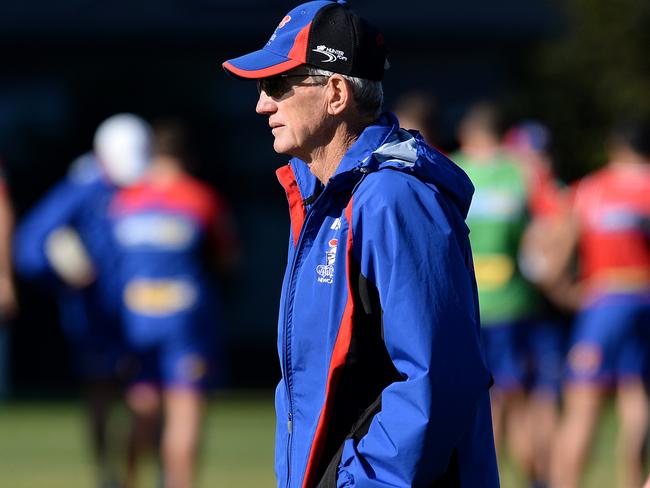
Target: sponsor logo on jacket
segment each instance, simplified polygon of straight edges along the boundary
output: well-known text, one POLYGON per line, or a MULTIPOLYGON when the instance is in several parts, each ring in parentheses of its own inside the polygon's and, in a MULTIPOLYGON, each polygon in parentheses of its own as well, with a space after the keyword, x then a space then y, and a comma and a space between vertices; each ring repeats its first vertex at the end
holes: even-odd
POLYGON ((338 242, 338 239, 331 239, 328 243, 329 248, 325 254, 325 264, 318 265, 316 268, 316 271, 319 277, 317 280, 320 283, 333 284, 334 269, 334 265, 336 260, 336 254, 338 242))

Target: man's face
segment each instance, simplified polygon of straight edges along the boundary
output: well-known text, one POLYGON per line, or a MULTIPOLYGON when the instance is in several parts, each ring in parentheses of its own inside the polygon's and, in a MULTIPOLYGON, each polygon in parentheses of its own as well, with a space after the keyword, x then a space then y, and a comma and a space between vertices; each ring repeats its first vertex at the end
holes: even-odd
POLYGON ((299 67, 289 72, 273 77, 258 80, 258 86, 260 94, 256 109, 257 114, 268 115, 268 122, 274 137, 274 150, 279 153, 292 155, 304 160, 313 150, 326 143, 326 127, 327 113, 326 88, 327 76, 307 76, 304 69, 299 67))

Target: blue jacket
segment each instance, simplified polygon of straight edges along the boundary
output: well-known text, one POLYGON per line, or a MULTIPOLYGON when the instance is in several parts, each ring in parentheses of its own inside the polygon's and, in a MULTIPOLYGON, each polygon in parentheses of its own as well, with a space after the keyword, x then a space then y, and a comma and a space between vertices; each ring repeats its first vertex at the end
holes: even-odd
POLYGON ((295 159, 277 172, 289 200, 291 219, 289 253, 280 306, 278 344, 282 376, 276 391, 276 474, 279 487, 495 487, 499 485, 492 432, 488 391, 490 379, 480 343, 477 299, 467 227, 464 222, 474 188, 465 174, 443 155, 426 145, 418 134, 401 130, 395 117, 388 113, 366 130, 344 156, 335 174, 323 188, 302 161, 295 159))

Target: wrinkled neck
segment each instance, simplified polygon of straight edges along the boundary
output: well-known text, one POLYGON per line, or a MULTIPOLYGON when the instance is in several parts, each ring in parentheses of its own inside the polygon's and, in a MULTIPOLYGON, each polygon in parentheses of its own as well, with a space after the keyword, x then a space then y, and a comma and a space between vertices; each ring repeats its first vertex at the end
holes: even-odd
POLYGON ((361 120, 357 124, 341 123, 336 127, 330 140, 327 144, 315 148, 310 155, 309 160, 305 161, 308 165, 311 172, 325 185, 336 171, 341 161, 346 153, 359 137, 368 124, 366 120, 361 120))

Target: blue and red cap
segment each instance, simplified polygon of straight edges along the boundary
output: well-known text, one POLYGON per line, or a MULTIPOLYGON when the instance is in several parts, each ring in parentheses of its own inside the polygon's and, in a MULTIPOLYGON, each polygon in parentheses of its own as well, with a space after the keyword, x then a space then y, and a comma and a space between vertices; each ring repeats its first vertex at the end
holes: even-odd
POLYGON ((363 19, 350 10, 345 1, 317 0, 299 5, 288 13, 281 21, 263 48, 243 56, 225 61, 222 66, 228 72, 240 78, 259 79, 283 73, 301 65, 308 65, 337 73, 373 80, 381 80, 386 66, 386 49, 383 36, 363 19))

